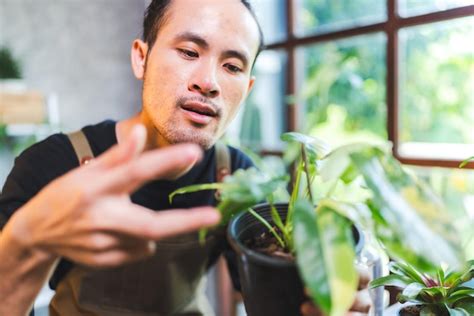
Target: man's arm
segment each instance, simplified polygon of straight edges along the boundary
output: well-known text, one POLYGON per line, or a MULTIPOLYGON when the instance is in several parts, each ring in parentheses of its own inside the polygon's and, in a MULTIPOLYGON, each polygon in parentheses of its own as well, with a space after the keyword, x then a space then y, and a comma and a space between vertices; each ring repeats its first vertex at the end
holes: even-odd
POLYGON ((18 242, 11 238, 9 233, 1 232, 0 237, 0 295, 2 303, 0 305, 0 315, 25 315, 31 310, 34 301, 43 284, 48 280, 57 262, 56 257, 43 252, 23 248, 18 242))
POLYGON ((97 267, 107 267, 119 265, 151 255, 154 251, 154 240, 216 224, 219 220, 219 214, 215 209, 207 207, 184 210, 177 210, 156 212, 132 203, 128 195, 138 189, 144 182, 160 178, 170 178, 186 169, 200 159, 201 151, 196 145, 176 145, 164 149, 142 152, 146 137, 145 129, 141 126, 135 128, 128 139, 121 144, 114 147, 87 165, 78 168, 53 181, 29 201, 15 212, 0 234, 0 296, 2 300, 0 307, 0 315, 24 315, 29 311, 38 292, 51 273, 59 257, 64 257, 81 264, 97 267))

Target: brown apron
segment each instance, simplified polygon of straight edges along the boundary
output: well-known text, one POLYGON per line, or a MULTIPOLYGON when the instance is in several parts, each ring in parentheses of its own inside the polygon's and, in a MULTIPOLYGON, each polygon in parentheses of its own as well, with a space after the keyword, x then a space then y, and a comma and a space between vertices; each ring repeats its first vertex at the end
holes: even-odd
MULTIPOLYGON (((225 228, 220 228, 208 234, 205 245, 200 245, 197 233, 186 234, 166 239, 156 242, 156 252, 154 256, 146 260, 112 269, 94 269, 77 265, 61 280, 57 287, 49 309, 50 315, 99 315, 108 316, 155 315, 159 316, 174 315, 206 315, 213 316, 214 312, 205 295, 206 279, 206 270, 210 253, 221 238, 225 238, 225 228)), ((71 141, 78 157, 79 162, 83 163, 93 156, 85 135, 81 131, 69 135, 71 141)), ((220 144, 216 145, 217 173, 218 180, 222 179, 221 175, 230 172, 230 159, 227 146, 220 144)))

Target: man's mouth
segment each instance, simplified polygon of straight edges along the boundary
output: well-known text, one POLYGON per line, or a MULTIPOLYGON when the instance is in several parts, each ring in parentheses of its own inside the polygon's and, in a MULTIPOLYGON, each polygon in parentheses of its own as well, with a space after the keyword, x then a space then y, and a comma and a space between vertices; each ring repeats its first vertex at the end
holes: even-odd
POLYGON ((197 101, 188 101, 181 105, 181 108, 185 114, 188 119, 197 124, 204 125, 208 124, 219 115, 213 106, 197 101))

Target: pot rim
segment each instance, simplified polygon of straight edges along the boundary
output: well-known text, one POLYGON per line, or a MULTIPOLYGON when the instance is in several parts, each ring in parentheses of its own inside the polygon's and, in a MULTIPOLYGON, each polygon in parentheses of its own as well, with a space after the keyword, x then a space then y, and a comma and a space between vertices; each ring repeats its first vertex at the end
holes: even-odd
MULTIPOLYGON (((237 223, 243 216, 247 215, 247 211, 243 211, 232 218, 228 226, 227 233, 227 238, 232 247, 239 255, 243 253, 250 258, 257 262, 262 264, 275 266, 292 268, 296 267, 296 259, 292 261, 291 260, 275 257, 270 256, 254 250, 252 250, 244 245, 237 237, 236 230, 237 223)), ((265 202, 256 205, 251 208, 257 210, 264 207, 268 207, 270 204, 265 202)), ((274 207, 282 206, 284 207, 288 205, 288 203, 274 203, 274 207)))
MULTIPOLYGON (((245 211, 238 214, 231 219, 227 228, 227 240, 238 255, 244 254, 251 259, 261 264, 291 268, 296 267, 296 257, 293 261, 286 259, 270 256, 254 250, 252 250, 247 247, 237 238, 236 230, 237 222, 248 213, 245 211)), ((364 245, 364 233, 355 223, 351 223, 356 230, 359 236, 359 240, 354 246, 356 254, 360 254, 364 245)), ((257 210, 264 207, 270 207, 269 203, 265 202, 253 206, 252 209, 257 210)), ((276 208, 281 207, 287 207, 289 203, 285 202, 273 203, 276 208)))

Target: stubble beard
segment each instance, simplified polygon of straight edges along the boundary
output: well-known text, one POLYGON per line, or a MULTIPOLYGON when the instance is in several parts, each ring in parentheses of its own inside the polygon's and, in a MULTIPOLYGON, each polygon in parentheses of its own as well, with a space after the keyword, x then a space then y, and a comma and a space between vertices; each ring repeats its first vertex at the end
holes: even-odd
MULTIPOLYGON (((202 148, 206 150, 213 146, 217 139, 216 131, 210 131, 206 130, 202 127, 192 126, 182 126, 185 124, 180 124, 179 120, 174 115, 170 120, 166 121, 162 124, 155 124, 156 127, 160 135, 170 144, 189 143, 193 143, 198 145, 202 148)), ((177 111, 179 109, 174 109, 177 111)))

